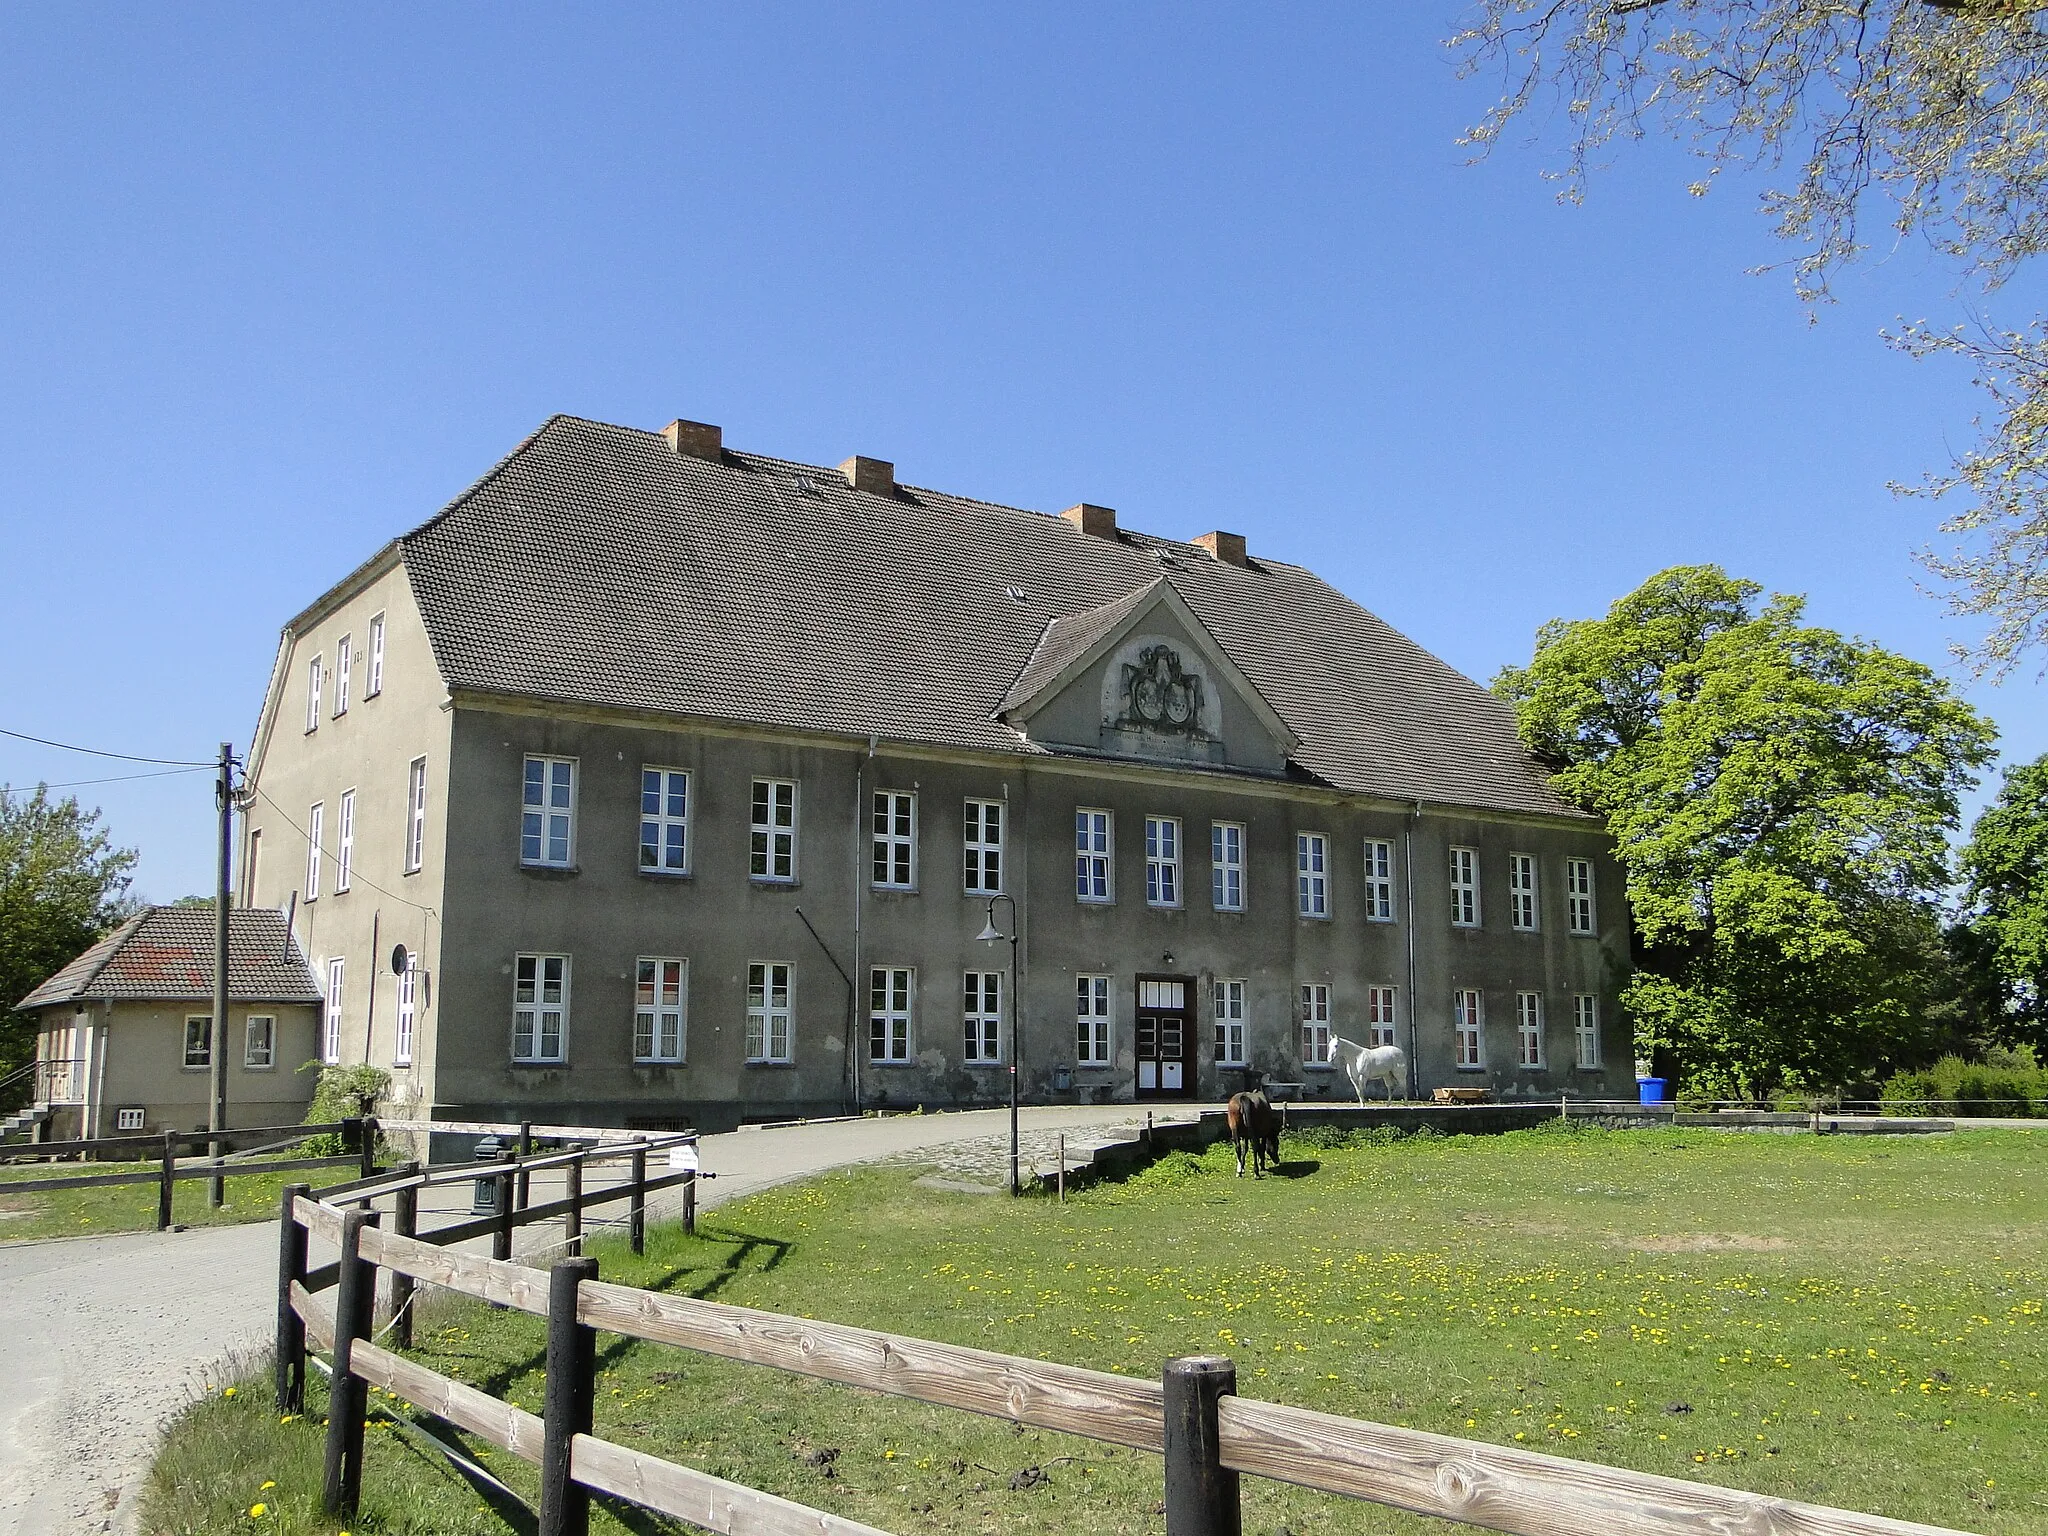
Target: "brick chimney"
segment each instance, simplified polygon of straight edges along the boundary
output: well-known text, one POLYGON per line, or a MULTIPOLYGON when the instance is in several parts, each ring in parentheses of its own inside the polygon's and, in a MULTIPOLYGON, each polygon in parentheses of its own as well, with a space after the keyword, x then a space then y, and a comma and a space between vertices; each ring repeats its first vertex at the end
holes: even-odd
POLYGON ((1065 510, 1061 516, 1085 534, 1106 538, 1115 538, 1117 534, 1116 512, 1111 508, 1082 502, 1065 510))
POLYGON ((1199 536, 1192 542, 1204 548, 1219 561, 1245 568, 1248 564, 1245 539, 1243 535, 1219 531, 1213 531, 1199 536))
POLYGON ((894 496, 896 489, 893 463, 856 455, 839 464, 839 470, 853 489, 881 496, 894 496))
POLYGON ((722 463, 722 432, 720 427, 688 420, 678 419, 663 429, 663 435, 678 456, 698 459, 715 464, 722 463))

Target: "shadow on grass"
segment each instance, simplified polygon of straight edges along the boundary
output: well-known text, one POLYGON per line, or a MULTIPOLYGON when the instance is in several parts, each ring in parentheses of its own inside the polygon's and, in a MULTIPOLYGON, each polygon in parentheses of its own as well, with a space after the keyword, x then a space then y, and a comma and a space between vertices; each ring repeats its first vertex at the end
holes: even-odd
POLYGON ((1320 1171, 1322 1165, 1319 1159, 1293 1159, 1275 1164, 1271 1171, 1279 1177, 1290 1179, 1297 1179, 1310 1176, 1320 1171))

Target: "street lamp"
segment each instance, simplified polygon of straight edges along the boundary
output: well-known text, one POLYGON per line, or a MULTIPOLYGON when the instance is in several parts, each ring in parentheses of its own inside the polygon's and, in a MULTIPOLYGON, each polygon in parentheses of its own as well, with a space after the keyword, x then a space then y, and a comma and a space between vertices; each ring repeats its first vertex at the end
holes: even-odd
POLYGON ((988 900, 985 927, 977 937, 982 942, 997 943, 1007 938, 1011 948, 1010 987, 1011 1005, 1009 1066, 1010 1086, 1010 1172, 1009 1189, 1012 1196, 1020 1195, 1019 1152, 1019 1048, 1023 1019, 1023 1003, 1018 978, 1018 927, 1016 902, 1006 893, 998 893, 988 900), (996 926, 994 916, 997 901, 1009 901, 1011 932, 1006 936, 996 926))

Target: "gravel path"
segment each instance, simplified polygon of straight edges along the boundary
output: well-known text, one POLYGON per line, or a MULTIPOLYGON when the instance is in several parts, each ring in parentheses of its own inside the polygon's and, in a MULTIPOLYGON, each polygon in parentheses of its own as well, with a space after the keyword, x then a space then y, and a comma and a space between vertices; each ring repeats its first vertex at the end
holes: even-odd
MULTIPOLYGON (((255 1225, 0 1245, 0 1526, 0 1536, 62 1536, 135 1531, 136 1497, 162 1427, 240 1352, 255 1353, 268 1345, 274 1318, 276 1231, 269 1223, 255 1225)), ((1007 1177, 1008 1111, 996 1110, 749 1130, 703 1138, 703 1165, 720 1177, 700 1187, 704 1208, 832 1167, 872 1160, 930 1163, 960 1178, 999 1179, 1007 1177)), ((1076 1139, 1144 1121, 1129 1105, 1023 1110, 1025 1163, 1051 1168, 1060 1131, 1076 1139)), ((435 1204, 466 1207, 466 1185, 435 1204)), ((533 1246, 546 1246, 552 1231, 527 1231, 533 1246)), ((547 1198, 549 1181, 535 1177, 533 1200, 547 1198)), ((1193 1105, 1170 1116, 1192 1118, 1193 1105)))

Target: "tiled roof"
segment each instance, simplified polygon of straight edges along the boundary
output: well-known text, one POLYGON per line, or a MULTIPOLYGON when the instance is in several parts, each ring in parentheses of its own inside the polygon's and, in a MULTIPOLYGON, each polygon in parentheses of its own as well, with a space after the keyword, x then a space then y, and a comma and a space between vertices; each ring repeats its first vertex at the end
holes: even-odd
POLYGON ((1016 680, 998 708, 1000 714, 1029 701, 1104 636, 1110 633, 1166 582, 1162 577, 1106 604, 1075 614, 1059 616, 1051 619, 1016 680))
MULTIPOLYGON (((209 1000, 213 991, 215 926, 211 906, 151 907, 134 916, 36 988, 17 1006, 24 1009, 82 999, 209 1000)), ((231 999, 241 1002, 319 1002, 322 994, 281 913, 268 909, 230 909, 229 971, 231 999)))
POLYGON ((446 510, 401 541, 441 673, 451 688, 1015 754, 1040 751, 995 716, 1057 621, 1118 608, 1165 575, 1229 656, 1300 739, 1293 761, 1307 776, 1359 795, 1576 817, 1518 738, 1510 707, 1300 567, 1258 558, 1247 568, 1220 561, 1198 546, 1126 531, 1103 539, 1057 517, 906 486, 892 496, 853 491, 838 471, 730 451, 719 465, 675 453, 662 434, 556 416, 446 510))

